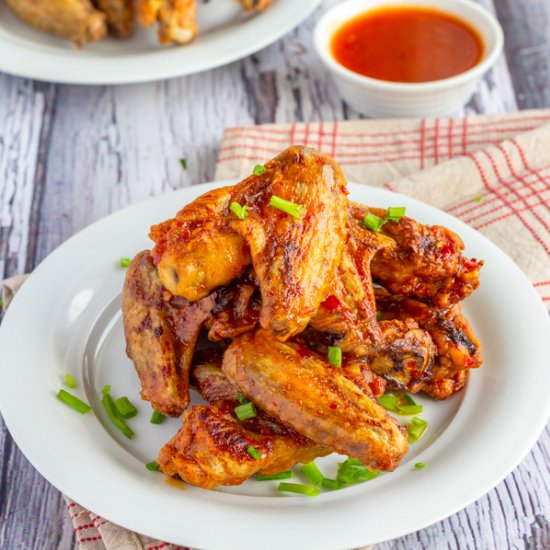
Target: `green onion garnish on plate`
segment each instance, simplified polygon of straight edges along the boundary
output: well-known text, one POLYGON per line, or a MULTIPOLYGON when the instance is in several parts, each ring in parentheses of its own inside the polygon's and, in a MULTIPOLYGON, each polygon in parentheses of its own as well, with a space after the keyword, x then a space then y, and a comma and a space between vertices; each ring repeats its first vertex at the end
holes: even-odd
POLYGON ((157 425, 163 423, 165 416, 161 413, 155 410, 152 414, 152 415, 150 419, 150 423, 153 424, 157 425))
POLYGON ((342 364, 342 351, 340 347, 329 346, 327 356, 329 364, 336 367, 341 368, 342 364))
POLYGON ((60 389, 57 394, 57 398, 65 404, 80 413, 83 414, 91 410, 91 406, 81 400, 67 391, 60 389))
POLYGON ((424 420, 417 417, 412 417, 409 425, 407 428, 410 443, 414 443, 422 437, 426 431, 428 427, 428 422, 424 420))
POLYGON ((121 258, 120 259, 120 267, 125 268, 129 267, 131 260, 130 258, 123 257, 121 258))
POLYGON ((160 470, 160 466, 156 460, 150 462, 145 465, 146 469, 150 471, 158 471, 160 470))
POLYGON ((248 217, 248 207, 246 206, 242 206, 238 203, 239 202, 233 201, 230 206, 230 210, 241 220, 243 220, 248 217))
POLYGON ((254 403, 249 402, 234 408, 235 415, 237 416, 238 420, 242 421, 257 417, 257 414, 254 403))
POLYGON ((118 412, 123 418, 128 419, 133 417, 137 415, 137 409, 126 396, 118 398, 115 402, 115 406, 118 412))
POLYGON ((127 438, 131 439, 134 434, 133 432, 125 422, 123 418, 119 414, 117 410, 113 400, 109 392, 104 389, 103 392, 103 396, 101 400, 103 406, 108 416, 111 421, 127 438))
POLYGON ((306 485, 291 483, 281 482, 278 486, 278 491, 283 492, 290 492, 312 497, 319 495, 320 491, 318 487, 306 485))
POLYGON ((312 462, 305 464, 301 465, 300 469, 310 484, 314 485, 321 485, 324 476, 317 466, 313 460, 312 462))
POLYGON ((253 168, 253 173, 255 176, 259 176, 265 173, 266 171, 266 170, 265 166, 261 165, 255 165, 254 170, 253 168))
POLYGON ((257 481, 278 480, 289 479, 293 477, 293 473, 290 469, 279 473, 271 474, 256 474, 255 478, 257 481))
POLYGON ((261 459, 263 455, 256 449, 251 445, 247 447, 247 453, 253 458, 257 460, 261 459))
POLYGON ((65 377, 64 382, 66 386, 72 389, 74 389, 78 386, 77 385, 74 379, 71 374, 66 374, 65 377))

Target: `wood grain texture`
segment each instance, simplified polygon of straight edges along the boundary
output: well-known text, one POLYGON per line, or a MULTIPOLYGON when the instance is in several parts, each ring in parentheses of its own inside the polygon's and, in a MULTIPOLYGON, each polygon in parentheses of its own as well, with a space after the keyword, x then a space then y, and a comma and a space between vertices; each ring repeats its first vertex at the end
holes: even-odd
MULTIPOLYGON (((212 179, 217 151, 224 127, 259 123, 359 118, 343 101, 312 50, 311 31, 320 13, 338 0, 325 0, 323 8, 279 42, 248 58, 210 72, 158 83, 113 87, 65 86, 39 83, 0 74, 0 277, 28 271, 72 234, 104 215, 155 194, 212 179), (177 160, 186 157, 189 170, 184 171, 177 160)), ((550 549, 550 432, 548 428, 525 460, 491 492, 453 516, 416 533, 378 545, 376 550, 459 549, 550 549)), ((519 108, 550 107, 550 4, 542 0, 479 0, 499 17, 505 29, 506 55, 479 85, 476 94, 462 112, 469 114, 510 111, 519 108)), ((17 449, 0 418, 0 549, 71 549, 76 545, 72 527, 60 494, 37 473, 17 449)))

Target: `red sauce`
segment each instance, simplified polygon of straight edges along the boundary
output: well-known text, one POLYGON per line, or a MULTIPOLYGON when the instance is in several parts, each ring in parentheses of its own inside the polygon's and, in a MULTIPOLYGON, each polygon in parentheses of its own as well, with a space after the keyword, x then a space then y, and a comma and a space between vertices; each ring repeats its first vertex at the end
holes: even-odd
POLYGON ((366 12, 350 20, 337 30, 332 38, 331 47, 333 57, 343 66, 357 73, 381 80, 410 83, 432 81, 447 78, 461 73, 473 67, 481 60, 484 50, 483 42, 478 32, 466 22, 450 14, 432 8, 408 7, 386 7, 366 12))

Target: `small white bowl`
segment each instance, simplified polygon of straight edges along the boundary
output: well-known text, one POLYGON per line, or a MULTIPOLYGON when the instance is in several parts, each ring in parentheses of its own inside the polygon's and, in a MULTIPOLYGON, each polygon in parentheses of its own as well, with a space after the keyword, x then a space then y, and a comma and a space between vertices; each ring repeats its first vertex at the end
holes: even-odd
POLYGON ((487 10, 470 0, 348 0, 338 4, 324 14, 316 26, 314 33, 314 44, 321 59, 330 70, 343 99, 356 110, 367 115, 380 118, 395 117, 437 116, 451 114, 466 103, 473 94, 476 83, 495 62, 502 51, 503 43, 503 33, 500 24, 487 10), (373 9, 387 6, 402 6, 431 7, 456 16, 472 25, 481 35, 485 49, 483 57, 480 62, 470 69, 455 76, 444 79, 419 83, 402 83, 382 80, 369 77, 356 73, 346 68, 336 61, 331 52, 330 42, 335 32, 344 24, 358 15, 373 9))

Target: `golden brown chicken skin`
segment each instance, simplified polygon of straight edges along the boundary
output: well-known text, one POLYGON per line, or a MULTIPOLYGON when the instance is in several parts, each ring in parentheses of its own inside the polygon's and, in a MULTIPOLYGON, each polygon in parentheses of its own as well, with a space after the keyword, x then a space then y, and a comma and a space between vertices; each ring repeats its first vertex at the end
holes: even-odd
MULTIPOLYGON (((397 222, 389 221, 382 226, 381 233, 395 241, 395 247, 385 248, 375 255, 371 263, 372 278, 393 294, 406 296, 418 299, 439 308, 444 308, 468 297, 479 284, 479 271, 484 262, 473 259, 469 259, 463 256, 464 245, 460 237, 445 227, 423 225, 409 217, 403 217, 397 222)), ((349 213, 358 220, 362 219, 366 213, 370 212, 382 218, 386 216, 386 210, 366 207, 353 202, 349 213)))
POLYGON ((74 42, 77 46, 81 46, 88 42, 100 40, 107 34, 106 16, 95 8, 89 0, 6 0, 7 4, 20 19, 39 30, 55 34, 74 42))
POLYGON ((228 284, 241 274, 250 261, 250 256, 245 239, 229 226, 229 208, 232 188, 226 187, 208 192, 186 206, 172 219, 151 227, 150 238, 156 243, 151 253, 157 265, 161 281, 172 294, 182 296, 192 302, 209 295, 213 289, 228 284))
POLYGON ((431 307, 419 301, 404 297, 394 297, 382 289, 377 289, 376 294, 378 306, 382 313, 384 319, 395 319, 408 320, 412 319, 429 334, 435 345, 435 361, 429 378, 421 388, 437 399, 443 399, 462 388, 466 381, 466 376, 459 376, 463 372, 473 368, 477 368, 482 364, 481 345, 468 321, 462 313, 461 305, 457 304, 445 309, 439 309, 431 307))
POLYGON ((95 0, 95 4, 105 15, 109 30, 116 38, 125 38, 132 35, 134 14, 134 4, 133 0, 95 0))
POLYGON ((137 18, 140 26, 147 26, 157 22, 159 26, 158 31, 159 42, 166 45, 171 43, 182 44, 186 44, 190 42, 197 36, 199 29, 196 20, 196 0, 137 0, 136 7, 137 18))
POLYGON ((255 11, 259 12, 264 10, 272 4, 273 0, 238 0, 242 6, 244 10, 250 12, 255 11))
POLYGON ((275 341, 266 330, 253 333, 247 333, 235 339, 224 354, 222 368, 229 379, 237 388, 269 414, 308 438, 336 451, 359 459, 366 465, 375 469, 390 470, 395 468, 407 450, 408 442, 405 431, 377 402, 373 397, 367 395, 337 369, 324 361, 316 354, 294 343, 275 341))
POLYGON ((332 159, 312 149, 293 145, 265 165, 265 172, 260 175, 252 175, 236 186, 232 199, 248 209, 248 217, 243 220, 234 220, 233 226, 245 239, 250 249, 253 266, 259 281, 262 297, 261 326, 268 329, 278 338, 283 341, 304 329, 326 296, 334 271, 339 263, 346 237, 347 201, 346 182, 340 169, 332 159), (302 207, 301 216, 297 218, 270 205, 270 200, 274 195, 302 207))
POLYGON ((127 271, 122 297, 123 320, 128 356, 133 362, 141 382, 143 399, 151 402, 154 409, 169 416, 180 416, 189 403, 189 371, 199 331, 214 306, 216 297, 215 293, 195 303, 191 303, 180 297, 173 297, 164 289, 148 251, 143 251, 134 258, 127 271))

